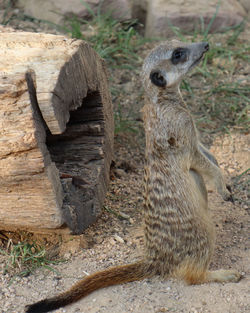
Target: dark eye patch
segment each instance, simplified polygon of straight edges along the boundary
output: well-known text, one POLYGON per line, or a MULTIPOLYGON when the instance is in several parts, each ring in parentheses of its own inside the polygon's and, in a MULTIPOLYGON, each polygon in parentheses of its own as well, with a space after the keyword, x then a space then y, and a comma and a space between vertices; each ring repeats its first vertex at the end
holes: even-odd
POLYGON ((150 74, 150 79, 153 84, 159 87, 165 87, 167 84, 167 82, 160 70, 152 70, 150 74))
POLYGON ((183 63, 187 61, 188 59, 188 49, 184 48, 178 48, 174 50, 172 54, 171 61, 174 65, 175 65, 179 63, 183 63))

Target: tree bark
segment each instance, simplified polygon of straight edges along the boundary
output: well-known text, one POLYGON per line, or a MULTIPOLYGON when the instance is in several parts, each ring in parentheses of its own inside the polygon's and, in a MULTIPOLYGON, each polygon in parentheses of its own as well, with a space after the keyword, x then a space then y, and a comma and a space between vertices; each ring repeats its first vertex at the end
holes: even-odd
POLYGON ((91 223, 95 221, 101 209, 109 180, 109 172, 113 149, 113 135, 114 129, 112 105, 107 82, 107 76, 104 62, 86 42, 48 34, 15 32, 11 33, 0 33, 0 227, 13 226, 26 229, 45 228, 58 228, 66 224, 74 233, 80 233, 91 223))

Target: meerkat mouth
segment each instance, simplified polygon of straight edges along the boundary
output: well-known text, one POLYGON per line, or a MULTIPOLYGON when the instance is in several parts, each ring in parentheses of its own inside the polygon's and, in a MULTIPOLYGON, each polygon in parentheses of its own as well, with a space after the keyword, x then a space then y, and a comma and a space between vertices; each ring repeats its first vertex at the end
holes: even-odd
POLYGON ((202 59, 205 53, 206 52, 203 52, 200 57, 193 62, 190 67, 191 68, 192 68, 198 64, 198 62, 199 64, 202 59))

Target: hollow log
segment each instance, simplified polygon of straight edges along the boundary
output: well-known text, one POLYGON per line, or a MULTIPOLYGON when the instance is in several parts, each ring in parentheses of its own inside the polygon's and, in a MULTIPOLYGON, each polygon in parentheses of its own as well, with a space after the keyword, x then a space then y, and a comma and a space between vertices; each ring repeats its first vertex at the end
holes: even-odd
POLYGON ((66 224, 74 234, 79 234, 91 223, 95 221, 101 209, 109 180, 109 172, 113 149, 113 135, 114 129, 112 105, 108 87, 106 69, 103 61, 97 54, 86 42, 48 34, 20 32, 0 33, 0 228, 16 227, 26 229, 59 228, 66 224))

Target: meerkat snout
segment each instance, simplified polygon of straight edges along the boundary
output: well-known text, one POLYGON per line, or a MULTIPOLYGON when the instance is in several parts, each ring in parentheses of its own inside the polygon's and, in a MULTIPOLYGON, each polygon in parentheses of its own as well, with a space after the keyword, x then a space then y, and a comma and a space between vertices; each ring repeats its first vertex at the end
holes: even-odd
MULTIPOLYGON (((190 49, 186 47, 178 47, 178 48, 174 50, 171 57, 171 61, 173 65, 176 65, 180 63, 184 63, 189 60, 189 55, 192 55, 192 49, 190 49)), ((203 54, 209 50, 209 44, 206 42, 201 42, 201 43, 197 45, 201 45, 197 51, 197 57, 198 59, 202 58, 203 54)), ((198 44, 194 44, 196 45, 198 44)))
POLYGON ((202 43, 204 44, 204 48, 205 52, 209 50, 209 43, 207 42, 202 43))

